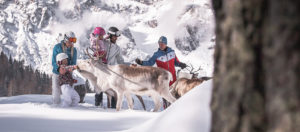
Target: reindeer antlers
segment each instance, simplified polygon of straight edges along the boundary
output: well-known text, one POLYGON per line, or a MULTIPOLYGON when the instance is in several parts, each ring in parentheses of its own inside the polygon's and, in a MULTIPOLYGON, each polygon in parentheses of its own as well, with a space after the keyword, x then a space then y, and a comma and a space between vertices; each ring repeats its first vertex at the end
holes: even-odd
POLYGON ((88 55, 90 59, 95 60, 97 60, 97 58, 91 56, 91 55, 88 51, 89 48, 86 48, 86 55, 88 55))
POLYGON ((105 53, 99 54, 98 51, 95 51, 94 50, 90 48, 94 53, 96 52, 96 58, 100 59, 104 57, 105 53))
POLYGON ((189 74, 197 74, 195 73, 199 71, 202 70, 201 66, 199 66, 199 68, 195 71, 194 72, 194 68, 191 64, 189 65, 188 65, 187 70, 191 73, 189 74), (190 70, 188 67, 192 68, 190 70))

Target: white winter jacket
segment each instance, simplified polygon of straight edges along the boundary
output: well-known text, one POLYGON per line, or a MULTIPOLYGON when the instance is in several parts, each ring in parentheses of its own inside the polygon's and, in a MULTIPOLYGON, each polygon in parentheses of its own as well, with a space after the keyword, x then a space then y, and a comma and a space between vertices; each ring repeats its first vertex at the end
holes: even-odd
POLYGON ((129 65, 129 63, 124 62, 124 60, 121 54, 121 48, 116 44, 110 42, 110 40, 104 40, 104 46, 105 44, 107 55, 106 53, 107 64, 112 65, 121 64, 125 64, 129 65))

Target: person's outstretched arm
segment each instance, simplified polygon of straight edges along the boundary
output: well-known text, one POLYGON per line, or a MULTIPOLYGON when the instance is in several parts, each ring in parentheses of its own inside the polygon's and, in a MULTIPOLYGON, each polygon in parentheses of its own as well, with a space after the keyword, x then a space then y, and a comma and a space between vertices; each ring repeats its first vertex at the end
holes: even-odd
POLYGON ((154 65, 157 58, 157 55, 154 53, 152 57, 147 61, 141 61, 141 64, 139 65, 148 66, 153 66, 154 65))

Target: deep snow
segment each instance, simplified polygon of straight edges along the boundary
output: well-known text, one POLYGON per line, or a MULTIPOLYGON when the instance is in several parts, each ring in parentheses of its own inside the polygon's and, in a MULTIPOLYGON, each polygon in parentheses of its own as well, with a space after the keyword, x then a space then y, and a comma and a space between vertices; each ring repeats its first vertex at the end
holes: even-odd
MULTIPOLYGON (((77 107, 65 108, 51 105, 51 95, 25 95, 9 97, 0 97, 0 131, 7 132, 15 131, 34 132, 92 132, 96 131, 98 132, 111 131, 138 132, 208 132, 210 128, 211 113, 209 106, 211 96, 212 84, 211 80, 203 83, 193 89, 174 103, 167 109, 161 112, 152 112, 140 110, 135 110, 137 109, 141 109, 141 107, 136 107, 137 103, 136 102, 134 110, 129 110, 124 107, 121 111, 117 112, 113 109, 105 109, 96 107, 93 105, 94 101, 94 94, 88 94, 85 99, 86 103, 81 104, 77 107)), ((149 98, 144 98, 146 101, 146 106, 149 107, 150 102, 149 98)))

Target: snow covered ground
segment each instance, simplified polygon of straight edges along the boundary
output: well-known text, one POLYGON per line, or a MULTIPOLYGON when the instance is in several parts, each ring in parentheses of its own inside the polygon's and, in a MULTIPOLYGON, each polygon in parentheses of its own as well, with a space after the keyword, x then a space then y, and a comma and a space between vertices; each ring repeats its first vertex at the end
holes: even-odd
MULTIPOLYGON (((203 83, 192 90, 175 102, 166 110, 159 112, 149 112, 152 103, 149 98, 144 98, 148 111, 141 110, 138 103, 135 103, 134 110, 128 110, 126 105, 121 111, 117 112, 113 109, 109 109, 99 108, 94 106, 94 94, 88 94, 85 99, 86 103, 81 104, 77 107, 69 108, 64 108, 57 106, 51 106, 51 95, 25 95, 9 97, 0 97, 0 132, 14 132, 18 131, 31 132, 95 132, 93 131, 102 132, 120 131, 129 132, 204 132, 208 132, 210 128, 211 113, 209 106, 211 96, 212 84, 211 80, 203 83)), ((126 101, 122 104, 125 105, 126 101)))

